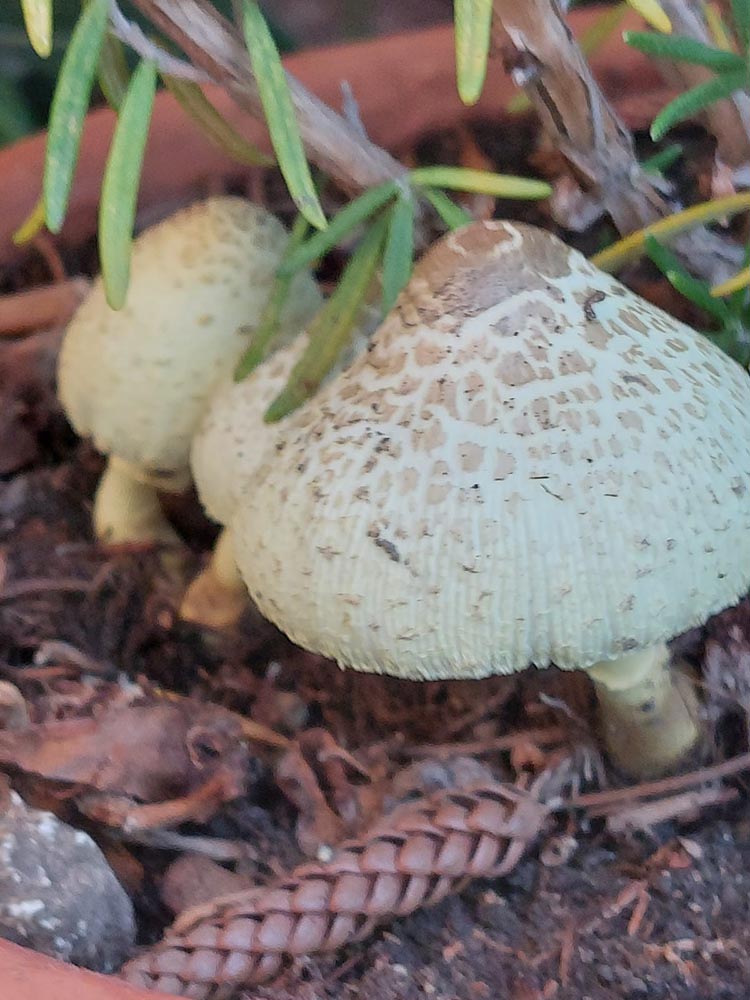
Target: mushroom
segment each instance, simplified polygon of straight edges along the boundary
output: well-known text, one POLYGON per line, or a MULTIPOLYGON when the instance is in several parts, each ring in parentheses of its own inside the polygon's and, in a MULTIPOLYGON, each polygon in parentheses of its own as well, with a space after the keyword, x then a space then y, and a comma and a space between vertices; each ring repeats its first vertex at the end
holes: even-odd
MULTIPOLYGON (((223 527, 206 569, 194 579, 185 594, 180 611, 184 619, 213 628, 222 628, 236 623, 248 604, 247 590, 237 568, 228 525, 233 515, 241 484, 247 483, 252 489, 252 480, 262 464, 265 452, 273 446, 280 424, 265 424, 264 415, 268 407, 283 388, 310 341, 306 330, 291 343, 281 348, 263 362, 246 378, 236 383, 227 377, 215 391, 208 409, 193 438, 190 456, 192 475, 201 501, 207 514, 223 527)), ((323 384, 349 366, 364 350, 380 316, 377 310, 367 309, 353 332, 349 343, 323 384)))
POLYGON ((439 240, 417 265, 414 276, 362 357, 287 422, 251 488, 244 488, 232 522, 238 565, 257 607, 298 643, 352 668, 414 679, 474 678, 550 665, 588 671, 594 682, 604 740, 614 763, 635 776, 670 770, 700 737, 695 695, 670 670, 666 641, 734 601, 748 588, 750 520, 750 381, 746 373, 707 339, 640 298, 549 233, 527 225, 499 221, 472 224, 439 240))
MULTIPOLYGON (((108 307, 101 279, 97 280, 66 330, 59 361, 58 382, 60 399, 77 433, 92 437, 96 447, 110 457, 97 493, 94 509, 95 534, 110 541, 145 540, 177 541, 162 513, 156 490, 179 491, 189 485, 189 451, 191 438, 216 386, 233 370, 264 307, 288 238, 284 227, 270 212, 239 197, 216 197, 184 209, 143 233, 134 243, 130 286, 125 307, 117 312, 108 307)), ((287 340, 299 331, 320 306, 321 297, 313 277, 305 271, 295 279, 282 315, 282 328, 287 340)))

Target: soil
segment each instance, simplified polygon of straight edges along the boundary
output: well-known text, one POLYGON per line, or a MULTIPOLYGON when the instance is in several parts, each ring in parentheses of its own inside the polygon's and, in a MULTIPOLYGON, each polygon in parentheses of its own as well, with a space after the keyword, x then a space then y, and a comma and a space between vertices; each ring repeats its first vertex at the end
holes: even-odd
MULTIPOLYGON (((366 996, 372 1000, 509 998, 574 1000, 616 998, 745 998, 750 985, 750 812, 744 799, 723 812, 660 825, 628 836, 613 836, 595 824, 569 844, 564 831, 505 879, 479 882, 435 908, 389 924, 372 939, 330 959, 309 962, 260 995, 279 1000, 366 996), (647 907, 637 923, 633 911, 647 907)), ((438 734, 452 732, 457 742, 472 738, 487 741, 524 717, 521 706, 533 703, 538 678, 420 686, 382 678, 345 674, 329 663, 296 650, 269 625, 252 616, 239 632, 221 638, 178 622, 174 614, 175 583, 165 576, 156 553, 109 554, 95 546, 89 532, 89 503, 100 462, 87 445, 75 443, 60 424, 40 462, 5 482, 0 493, 0 544, 9 586, 0 606, 0 674, 20 686, 37 717, 77 715, 80 710, 60 707, 74 680, 41 675, 33 657, 44 641, 67 642, 87 658, 134 679, 139 676, 202 701, 208 697, 260 719, 284 708, 305 719, 301 728, 323 724, 339 743, 367 764, 389 747, 389 776, 409 758, 405 748, 428 750, 438 734), (75 580, 96 585, 85 595, 55 588, 75 580), (477 704, 505 701, 499 712, 477 713, 477 704), (258 688, 273 662, 272 690, 258 688), (457 730, 455 721, 465 716, 470 722, 457 730), (23 596, 34 580, 40 590, 23 596)), ((295 815, 260 763, 246 798, 223 807, 203 832, 222 837, 247 838, 273 864, 284 870, 302 858, 295 836, 295 815)), ((176 853, 132 849, 146 873, 136 894, 143 941, 154 940, 170 916, 157 894, 163 869, 176 853)), ((713 643, 743 621, 750 635, 750 608, 714 619, 704 634, 689 637, 688 650, 700 659, 707 635, 713 643)), ((559 675, 556 694, 581 707, 581 694, 559 675)), ((504 773, 500 755, 481 757, 497 774, 504 773)), ((100 828, 95 832, 106 847, 109 839, 100 828)))
MULTIPOLYGON (((93 542, 90 524, 91 497, 103 463, 88 444, 76 441, 54 399, 52 363, 59 330, 0 343, 4 419, 0 456, 0 677, 20 687, 34 723, 98 716, 103 705, 115 703, 126 683, 138 682, 150 696, 172 691, 197 704, 219 704, 300 741, 314 729, 354 756, 371 781, 350 772, 342 787, 354 805, 340 831, 350 835, 404 792, 404 772, 417 788, 440 782, 441 767, 467 767, 467 757, 496 776, 512 775, 507 755, 491 749, 499 734, 520 733, 513 764, 539 763, 545 752, 523 737, 524 730, 553 722, 579 735, 592 722, 588 682, 550 672, 540 698, 540 675, 466 683, 416 684, 340 672, 333 664, 297 649, 251 611, 239 628, 221 635, 181 623, 175 611, 185 579, 198 569, 215 532, 191 496, 167 500, 171 518, 191 547, 179 577, 164 567, 160 552, 144 548, 105 549, 93 542)), ((367 996, 368 1000, 477 1000, 500 997, 516 1000, 605 1000, 609 998, 745 999, 750 989, 750 814, 743 784, 734 802, 622 834, 580 814, 561 819, 555 834, 506 879, 477 882, 433 909, 390 923, 369 940, 323 960, 312 960, 290 970, 278 985, 252 994, 280 1000, 367 996)), ((207 822, 182 825, 185 836, 214 837, 235 845, 247 843, 264 861, 235 864, 243 878, 257 882, 294 865, 317 846, 321 806, 276 782, 268 754, 258 748, 248 768, 245 795, 219 805, 207 822)), ((746 749, 746 700, 740 668, 750 648, 750 605, 744 603, 679 641, 682 654, 704 673, 716 760, 746 749)), ((165 871, 182 851, 123 842, 70 800, 52 798, 60 783, 27 767, 7 766, 23 794, 44 802, 95 836, 136 901, 141 944, 155 941, 172 918, 162 890, 165 871)), ((500 170, 528 173, 531 135, 524 124, 497 150, 479 128, 471 140, 500 170)), ((414 156, 426 162, 461 158, 466 137, 440 135, 427 140, 414 156)), ((40 280, 37 262, 7 280, 6 288, 22 288, 40 280)), ((544 221, 538 209, 503 203, 497 213, 544 221)), ((63 265, 74 274, 94 261, 89 244, 63 265)), ((593 250, 607 234, 600 228, 575 239, 583 250, 593 250)), ((629 278, 643 288, 655 279, 647 269, 629 278)), ((315 774, 330 809, 331 785, 315 774)), ((282 196, 271 186, 270 203, 283 211, 282 196)))

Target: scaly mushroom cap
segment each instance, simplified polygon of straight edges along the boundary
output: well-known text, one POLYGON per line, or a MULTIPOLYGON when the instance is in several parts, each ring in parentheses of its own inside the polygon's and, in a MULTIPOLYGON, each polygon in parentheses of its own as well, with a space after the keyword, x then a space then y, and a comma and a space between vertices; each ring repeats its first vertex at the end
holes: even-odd
MULTIPOLYGON (((265 411, 284 387, 294 367, 308 345, 308 336, 306 331, 288 345, 279 349, 255 369, 248 377, 237 383, 230 377, 225 379, 214 392, 208 411, 200 423, 192 442, 190 458, 191 471, 201 501, 208 515, 222 525, 228 524, 235 509, 236 498, 243 484, 253 478, 262 464, 265 453, 275 440, 279 425, 263 423, 265 411)), ((364 351, 378 315, 373 310, 353 333, 351 342, 328 377, 333 377, 348 366, 364 351)))
POLYGON ((750 433, 750 380, 742 369, 702 336, 641 299, 553 236, 528 225, 495 222, 474 224, 445 237, 426 254, 393 311, 374 336, 370 351, 284 426, 271 459, 241 499, 233 524, 239 566, 258 607, 300 644, 355 668, 415 678, 475 677, 536 666, 585 667, 675 635, 737 599, 750 582, 750 433))
MULTIPOLYGON (((263 309, 288 237, 283 225, 265 209, 239 198, 221 196, 189 207, 143 233, 134 243, 130 286, 125 308, 114 312, 106 304, 102 282, 98 280, 72 320, 62 346, 58 376, 60 398, 73 425, 81 436, 91 436, 99 450, 113 454, 142 470, 144 480, 177 484, 186 479, 190 439, 216 385, 233 370, 263 309)), ((301 273, 292 286, 281 322, 290 335, 296 333, 318 308, 322 299, 310 273, 301 273)))

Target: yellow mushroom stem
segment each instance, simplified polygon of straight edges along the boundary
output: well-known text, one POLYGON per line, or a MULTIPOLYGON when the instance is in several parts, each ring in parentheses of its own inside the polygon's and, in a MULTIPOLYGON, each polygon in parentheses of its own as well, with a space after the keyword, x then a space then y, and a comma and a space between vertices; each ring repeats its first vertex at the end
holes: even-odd
POLYGON ((93 520, 96 537, 107 543, 138 542, 160 542, 171 546, 181 544, 180 539, 165 517, 155 487, 145 482, 142 473, 125 462, 111 455, 97 490, 94 503, 93 520))
POLYGON ((596 664, 587 671, 594 681, 597 696, 602 734, 609 756, 619 769, 634 778, 649 779, 673 770, 699 740, 698 703, 694 688, 688 676, 670 669, 670 654, 665 644, 661 643, 646 649, 626 655, 616 660, 596 664))
POLYGON ((233 543, 229 529, 224 528, 218 537, 208 565, 192 582, 185 593, 179 613, 183 619, 206 627, 220 629, 236 624, 249 604, 249 596, 236 564, 233 543))

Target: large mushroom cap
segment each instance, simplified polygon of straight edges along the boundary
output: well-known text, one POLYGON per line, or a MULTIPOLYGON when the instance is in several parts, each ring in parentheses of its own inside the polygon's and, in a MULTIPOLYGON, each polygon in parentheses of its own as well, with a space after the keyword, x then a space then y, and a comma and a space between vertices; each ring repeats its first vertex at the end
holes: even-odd
MULTIPOLYGON (((229 376, 219 384, 193 438, 190 456, 190 466, 200 499, 207 513, 220 524, 228 525, 235 508, 236 498, 243 484, 250 481, 262 465, 265 453, 275 440, 279 425, 264 423, 264 413, 281 391, 309 343, 308 333, 304 332, 291 343, 279 349, 262 363, 246 378, 236 383, 229 376)), ((373 310, 365 315, 333 370, 331 376, 348 367, 364 350, 379 314, 373 310)))
POLYGON ((258 607, 298 642, 350 666, 416 678, 474 677, 553 663, 566 668, 585 667, 672 636, 732 602, 748 587, 750 520, 750 380, 743 370, 702 336, 644 301, 550 234, 525 225, 494 222, 473 224, 442 239, 423 258, 395 308, 375 335, 370 351, 284 426, 275 454, 243 497, 233 523, 239 566, 258 607))
MULTIPOLYGON (((67 329, 59 364, 59 395, 71 420, 79 434, 92 437, 97 447, 143 470, 146 477, 187 473, 190 439, 217 383, 232 371, 265 304, 288 237, 281 223, 264 208, 237 197, 217 197, 187 208, 143 233, 134 244, 130 285, 126 306, 117 312, 107 306, 101 279, 96 282, 67 329)), ((319 307, 320 296, 312 276, 301 272, 292 286, 281 322, 290 334, 298 331, 319 307)))

